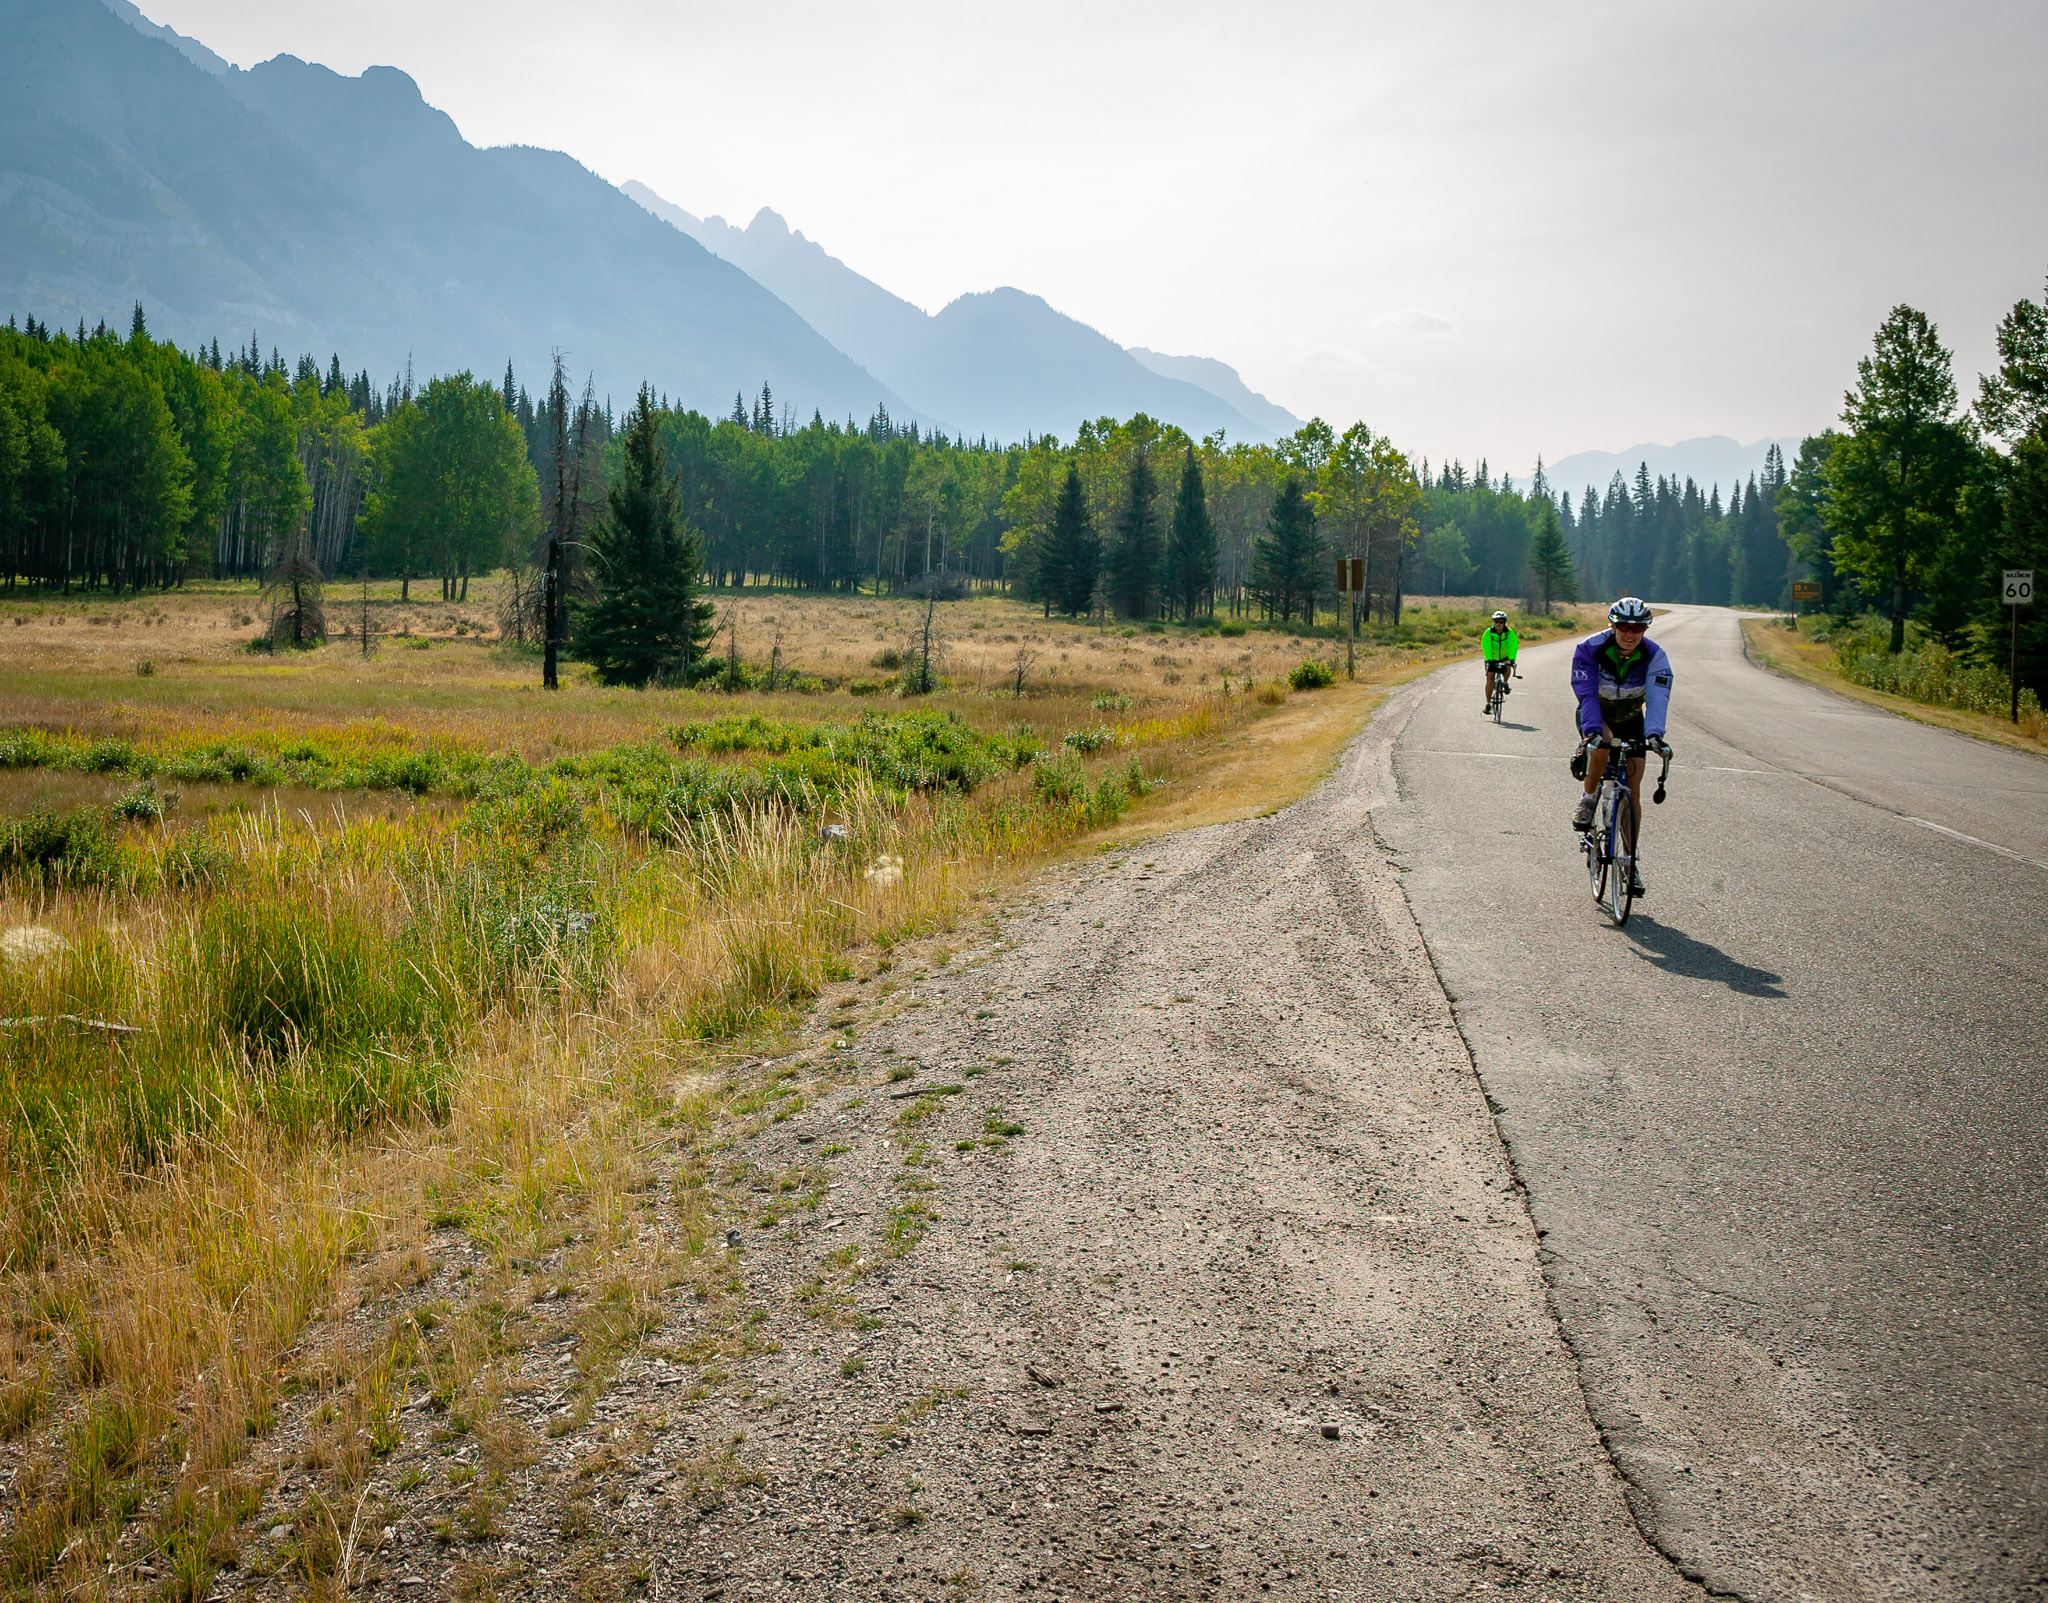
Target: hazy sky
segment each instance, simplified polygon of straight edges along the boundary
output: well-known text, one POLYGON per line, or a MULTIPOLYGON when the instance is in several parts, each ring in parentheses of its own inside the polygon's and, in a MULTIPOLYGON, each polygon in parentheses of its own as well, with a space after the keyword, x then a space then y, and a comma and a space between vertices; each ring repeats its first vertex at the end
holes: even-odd
POLYGON ((244 66, 285 51, 352 73, 374 63, 403 67, 476 144, 529 143, 564 149, 612 181, 638 177, 681 206, 743 223, 765 204, 859 270, 929 310, 964 292, 1013 283, 1127 344, 1220 357, 1297 414, 1366 420, 1412 450, 1525 470, 1533 458, 1700 434, 1797 435, 1829 421, 1877 322, 1901 300, 1937 319, 1972 395, 1999 315, 2048 276, 2048 11, 2045 0, 1616 0, 1612 3, 1229 3, 867 6, 787 0, 773 6, 616 0, 143 0, 144 10, 244 66))

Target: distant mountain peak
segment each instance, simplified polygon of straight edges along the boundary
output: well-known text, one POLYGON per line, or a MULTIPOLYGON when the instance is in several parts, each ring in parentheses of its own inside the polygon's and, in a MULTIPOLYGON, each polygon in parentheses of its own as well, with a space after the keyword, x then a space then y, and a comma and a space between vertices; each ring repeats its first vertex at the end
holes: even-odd
POLYGON ((214 76, 222 76, 233 70, 232 64, 200 43, 148 18, 129 0, 102 0, 108 10, 121 20, 145 35, 169 42, 195 65, 214 76))
POLYGON ((1247 385, 1234 367, 1214 358, 1190 356, 1170 356, 1141 347, 1131 347, 1131 356, 1157 374, 1197 385, 1230 405, 1247 419, 1279 438, 1300 430, 1304 421, 1247 385))

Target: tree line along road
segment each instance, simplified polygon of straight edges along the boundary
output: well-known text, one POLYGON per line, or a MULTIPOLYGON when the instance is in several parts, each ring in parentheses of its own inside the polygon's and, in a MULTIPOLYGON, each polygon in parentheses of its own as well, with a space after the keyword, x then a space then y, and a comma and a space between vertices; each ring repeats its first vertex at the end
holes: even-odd
POLYGON ((1482 717, 1479 664, 1460 665, 1399 694, 1381 716, 1399 796, 1374 808, 1530 1199, 1550 1288, 1597 1424, 1625 1475, 1644 1531, 1689 1574, 1750 1599, 2048 1598, 2048 926, 2048 762, 1894 716, 1765 671, 1746 660, 1735 613, 1686 607, 1660 615, 1653 631, 1675 662, 1670 803, 1645 809, 1645 898, 1622 931, 1596 914, 1571 828, 1569 642, 1529 650, 1502 726, 1482 717))

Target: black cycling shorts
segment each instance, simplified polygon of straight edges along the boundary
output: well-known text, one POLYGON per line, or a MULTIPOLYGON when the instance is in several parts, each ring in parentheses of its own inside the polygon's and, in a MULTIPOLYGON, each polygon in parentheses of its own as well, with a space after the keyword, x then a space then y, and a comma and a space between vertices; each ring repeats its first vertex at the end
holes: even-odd
POLYGON ((1602 699, 1600 706, 1603 724, 1611 738, 1623 741, 1637 741, 1645 738, 1645 722, 1646 704, 1642 699, 1623 702, 1613 702, 1602 699))

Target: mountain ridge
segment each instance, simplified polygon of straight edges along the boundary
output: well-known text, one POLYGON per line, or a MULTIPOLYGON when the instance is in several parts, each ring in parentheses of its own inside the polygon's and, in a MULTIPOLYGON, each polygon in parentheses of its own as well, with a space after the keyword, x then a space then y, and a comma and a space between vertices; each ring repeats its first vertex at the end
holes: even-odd
POLYGON ((1668 445, 1645 442, 1618 452, 1587 451, 1569 455, 1544 469, 1554 490, 1580 495, 1588 484, 1603 495, 1615 471, 1631 481, 1638 463, 1646 465, 1652 479, 1662 476, 1693 479, 1705 491, 1719 483, 1725 492, 1752 475, 1761 473, 1768 448, 1776 444, 1783 452, 1788 468, 1798 452, 1798 438, 1766 437, 1745 445, 1726 435, 1697 436, 1668 445))
POLYGON ((755 277, 863 366, 955 431, 1011 439, 1048 433, 1065 436, 1084 418, 1143 411, 1201 436, 1219 429, 1240 439, 1271 440, 1300 426, 1297 419, 1251 392, 1227 365, 1210 358, 1143 358, 1028 292, 1007 286, 959 297, 932 315, 863 276, 764 206, 743 230, 716 216, 698 217, 634 179, 620 189, 654 214, 755 277))
POLYGON ((247 70, 211 71, 167 37, 94 0, 0 0, 0 36, 8 37, 18 90, 0 105, 0 300, 51 323, 124 321, 138 301, 156 334, 189 346, 214 338, 238 343, 253 327, 261 346, 342 356, 351 369, 498 372, 509 358, 531 381, 543 378, 553 350, 565 351, 572 374, 623 400, 644 379, 681 402, 723 415, 737 390, 752 394, 764 380, 801 411, 860 417, 903 402, 741 270, 664 225, 568 156, 516 147, 478 149, 395 68, 376 67, 353 79, 286 55, 247 70))

